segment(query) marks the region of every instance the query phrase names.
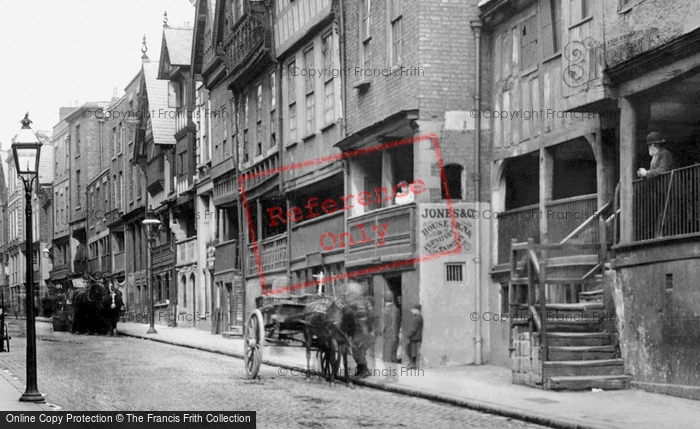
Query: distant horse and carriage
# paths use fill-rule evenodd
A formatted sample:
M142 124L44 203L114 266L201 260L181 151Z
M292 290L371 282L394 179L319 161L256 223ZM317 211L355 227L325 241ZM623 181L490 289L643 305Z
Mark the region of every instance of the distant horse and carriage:
M117 323L121 315L124 304L121 291L113 284L109 287L102 283L100 276L92 275L86 275L86 288L75 291L72 297L72 315L71 332L82 334L115 335Z

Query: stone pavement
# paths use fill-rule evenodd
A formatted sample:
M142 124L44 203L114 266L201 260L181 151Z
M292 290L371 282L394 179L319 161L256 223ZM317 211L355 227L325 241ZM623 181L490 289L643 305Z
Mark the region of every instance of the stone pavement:
M511 371L505 368L485 365L435 368L424 368L422 373L401 375L397 383L386 383L381 376L355 380L357 384L403 394L435 400L513 418L560 428L650 428L700 428L700 402L696 401L634 390L595 392L562 392L548 391L511 384ZM174 328L156 325L157 334L146 335L148 325L133 323L119 323L118 328L120 334L242 358L243 352L243 339L228 339L192 328ZM264 347L263 364L289 369L306 369L305 352L302 348Z
M9 352L0 352L0 411L36 411L41 412L52 411L56 409L60 409L60 407L45 403L38 404L34 403L20 402L19 397L24 393L26 386L21 380L26 379L26 374L16 375L11 373L3 368L3 355ZM13 338L18 334L12 333ZM12 350L12 339L10 345Z

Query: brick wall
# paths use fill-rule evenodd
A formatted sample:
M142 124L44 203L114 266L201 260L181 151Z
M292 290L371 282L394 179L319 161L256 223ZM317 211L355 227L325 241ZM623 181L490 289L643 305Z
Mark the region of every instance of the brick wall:
M469 22L478 19L479 11L476 0L405 0L403 12L404 30L403 65L409 69L406 76L369 77L370 85L365 91L353 88L357 81L354 68L360 65L359 14L360 0L345 2L346 54L346 68L350 69L345 80L347 103L346 119L348 136L403 110L419 109L420 134L435 133L439 136L444 164L456 163L464 167L463 196L466 201L474 201L474 165L475 119L468 114L475 107L476 54L474 33ZM372 2L372 69L390 69L387 29L390 29L387 6L388 2ZM482 121L481 146L480 201L490 201L490 185L491 133L486 121ZM481 108L488 105L490 88L490 55L483 50L484 42L482 48ZM440 177L433 178L425 168L419 167L416 174L429 179L434 201L440 201Z
M98 121L94 114L95 108L86 108L83 112L91 112L90 117L86 118L81 114L74 118L69 124L71 137L70 141L71 148L69 157L71 165L70 170L70 181L71 193L70 216L71 221L82 217L81 210L75 210L80 206L83 210L86 206L86 192L87 185L92 178L96 177L101 167L100 162L93 161L100 158L100 130ZM76 126L80 125L80 138L79 149L76 132ZM80 171L80 187L77 186L77 171Z
M347 70L345 82L347 134L350 135L400 111L419 108L418 94L420 80L428 77L396 76L378 76L365 78L371 82L369 87L363 91L353 88L361 76L355 74L355 67L361 67L359 55L360 50L359 31L359 0L343 1L345 21L345 66ZM387 29L386 2L372 2L372 23L371 28L372 42L372 69L384 70L390 67L387 57ZM419 41L418 24L419 0L406 0L403 13L404 37L403 63L405 67L418 67L420 63L417 46Z

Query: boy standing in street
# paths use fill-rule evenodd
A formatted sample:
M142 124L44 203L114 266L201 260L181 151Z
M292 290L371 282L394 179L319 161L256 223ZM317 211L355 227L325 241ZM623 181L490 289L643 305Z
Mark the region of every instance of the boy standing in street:
M418 358L420 346L422 341L423 321L421 313L422 308L420 304L416 304L411 311L412 316L407 333L407 342L408 340L407 354L410 360L409 365L410 369L418 369Z

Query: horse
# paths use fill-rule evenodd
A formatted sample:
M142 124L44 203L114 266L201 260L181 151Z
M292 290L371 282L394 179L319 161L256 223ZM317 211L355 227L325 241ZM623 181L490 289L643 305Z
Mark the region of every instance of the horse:
M113 286L108 295L105 295L100 303L99 310L102 317L102 320L107 329L109 336L114 336L119 318L124 304L121 291Z
M100 310L102 306L101 304L107 293L103 287L97 283L93 283L86 289L77 291L73 297L73 322L71 330L72 333L88 334L99 333L102 327L102 317Z
M304 326L304 340L306 351L307 364L306 381L310 382L311 368L310 370L311 351L315 336L323 374L326 376L326 381L332 386L338 372L341 361L343 362L346 385L350 384L347 359L348 351L351 347L351 337L348 332L354 325L353 314L349 311L349 307L341 301L318 300L307 304L302 316L302 322Z

